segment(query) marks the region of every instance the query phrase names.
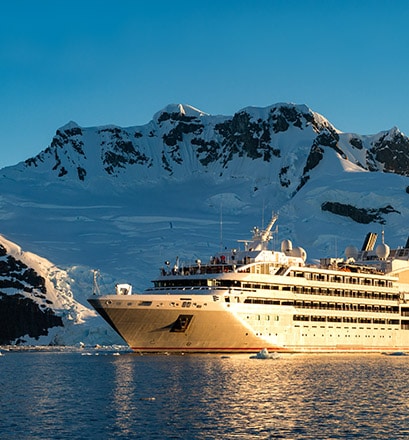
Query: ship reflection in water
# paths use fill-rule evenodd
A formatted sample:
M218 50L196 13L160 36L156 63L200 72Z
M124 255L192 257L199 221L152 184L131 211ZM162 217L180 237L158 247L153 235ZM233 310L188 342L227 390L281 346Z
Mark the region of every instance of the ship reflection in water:
M114 360L115 372L112 409L115 420L115 434L120 438L137 434L145 438L179 438L183 439L204 438L281 438L285 439L356 438L399 439L409 435L406 395L404 391L409 380L406 358L372 355L359 357L351 355L284 355L277 359L256 360L244 355L234 355L227 357L211 355L183 356L152 356L126 355Z

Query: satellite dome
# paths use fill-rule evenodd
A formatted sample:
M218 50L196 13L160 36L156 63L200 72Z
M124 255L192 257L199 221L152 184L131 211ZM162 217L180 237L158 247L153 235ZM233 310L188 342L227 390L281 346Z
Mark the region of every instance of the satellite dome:
M286 239L282 241L281 246L281 251L285 253L291 251L292 251L292 242L290 240Z
M303 248L299 247L295 247L292 251L292 256L301 258L305 263L307 256L306 252Z
M379 259L385 259L389 256L390 252L390 247L387 245L383 243L381 244L379 244L376 249L376 255L377 255Z
M347 259L352 258L355 260L356 260L358 256L358 252L359 252L357 247L353 246L347 246L345 250L345 255Z

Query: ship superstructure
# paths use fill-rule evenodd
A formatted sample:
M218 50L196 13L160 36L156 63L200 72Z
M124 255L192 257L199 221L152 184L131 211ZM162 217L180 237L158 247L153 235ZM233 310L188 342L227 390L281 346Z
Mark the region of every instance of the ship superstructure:
M177 260L173 267L167 261L150 288L141 293L132 293L132 287L127 284L117 285L115 294L102 296L94 294L88 301L124 339L135 352L256 352L266 347L269 351L292 352L392 352L409 350L409 243L404 247L392 250L383 241L375 248L377 234L368 233L361 251L350 245L345 251L345 258L325 258L314 264L307 264L305 249L293 246L290 240L283 240L279 251L268 249L277 215L273 216L266 229L254 228L251 240L241 242L242 250L236 249L217 253L207 263L197 259L193 264L182 264Z

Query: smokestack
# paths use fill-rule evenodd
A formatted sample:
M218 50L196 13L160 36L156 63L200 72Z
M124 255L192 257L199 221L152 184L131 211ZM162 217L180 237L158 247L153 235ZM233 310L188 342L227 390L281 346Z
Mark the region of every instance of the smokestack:
M377 234L375 233L369 232L366 236L364 243L362 247L362 251L372 251L374 248L376 242L377 236Z

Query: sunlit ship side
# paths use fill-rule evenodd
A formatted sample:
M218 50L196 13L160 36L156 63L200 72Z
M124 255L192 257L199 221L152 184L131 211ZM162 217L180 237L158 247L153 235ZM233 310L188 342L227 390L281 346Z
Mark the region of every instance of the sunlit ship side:
M376 234L368 234L361 251L354 247L348 247L345 252L346 258L326 258L315 264L306 264L306 252L301 248L292 246L290 240L283 240L280 251L269 250L268 245L277 216L273 217L265 230L254 228L252 239L243 242L244 250L233 250L216 254L207 264L197 260L194 264L182 265L177 262L172 268L168 262L152 286L142 294L133 294L131 285L117 285L115 294L103 296L94 295L88 300L99 314L118 332L134 351L147 352L257 352L265 347L270 351L291 352L392 352L409 350L409 243L404 247L392 250L383 242L375 248Z

